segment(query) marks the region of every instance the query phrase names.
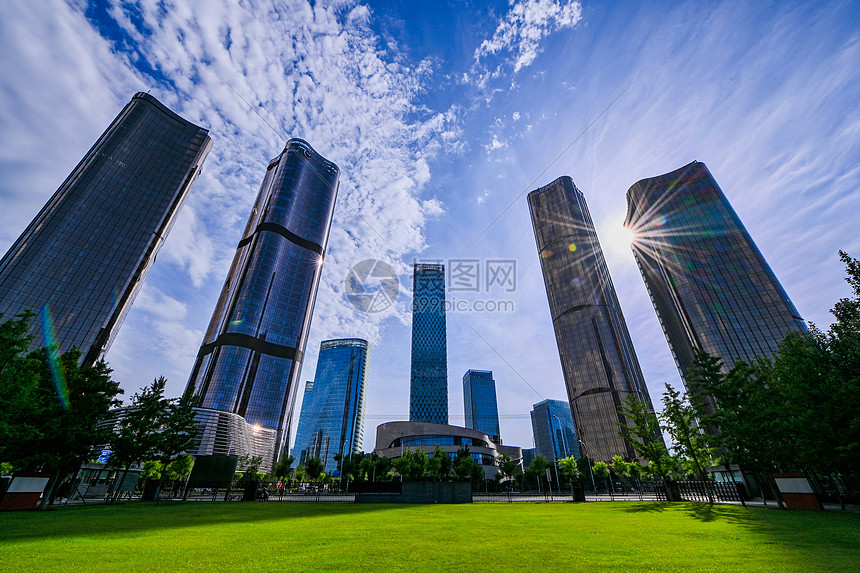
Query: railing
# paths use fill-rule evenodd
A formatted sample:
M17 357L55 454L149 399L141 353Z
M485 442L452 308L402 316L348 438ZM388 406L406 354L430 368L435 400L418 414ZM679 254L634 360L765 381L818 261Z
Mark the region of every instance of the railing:
M163 483L158 496L158 501L240 501L249 500L287 502L315 502L354 501L357 491L399 492L401 483L397 482L388 482L352 484L349 492L331 490L324 484L277 481L262 481L248 489L242 480L227 482L175 482L168 480ZM589 501L655 501L738 502L747 499L742 484L730 482L690 481L630 481L621 486L615 482L610 489L584 490L584 500ZM524 491L472 492L473 502L503 503L522 502L569 502L577 499L575 492L569 487ZM140 492L126 494L130 500L139 497Z

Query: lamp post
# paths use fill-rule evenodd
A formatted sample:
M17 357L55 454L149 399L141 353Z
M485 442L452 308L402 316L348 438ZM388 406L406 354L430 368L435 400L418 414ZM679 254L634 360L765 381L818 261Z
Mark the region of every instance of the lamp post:
M592 485L592 490L596 495L596 488L593 473L592 464L592 460L588 454L589 449L586 443L581 439L577 438L580 444L581 444L585 447L587 455L588 465L590 473Z

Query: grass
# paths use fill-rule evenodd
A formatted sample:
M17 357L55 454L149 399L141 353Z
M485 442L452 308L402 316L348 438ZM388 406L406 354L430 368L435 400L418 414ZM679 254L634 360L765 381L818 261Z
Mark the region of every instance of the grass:
M17 571L263 571L397 571L511 571L555 570L601 572L614 571L860 571L860 515L689 504L640 503L413 505L381 505L338 503L196 503L178 504L129 504L117 506L68 507L44 512L14 512L0 514L0 569L5 573Z

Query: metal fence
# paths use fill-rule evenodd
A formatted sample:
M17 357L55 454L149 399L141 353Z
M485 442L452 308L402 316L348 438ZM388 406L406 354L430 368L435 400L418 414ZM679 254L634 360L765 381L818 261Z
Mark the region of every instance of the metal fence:
M281 481L261 481L250 487L241 481L223 482L175 482L167 480L163 484L156 501L222 501L329 502L354 502L356 491L375 485L353 486L350 491L335 491L322 484ZM670 499L682 501L714 502L741 502L747 498L742 484L729 482L689 481L636 481L622 484L616 483L603 490L584 490L585 501L666 501ZM571 487L545 490L519 491L475 491L472 496L474 502L500 503L527 502L568 502L577 499ZM155 485L151 480L148 486L122 495L122 499L147 499L146 489ZM388 485L391 490L399 490L399 483L374 484L378 486Z

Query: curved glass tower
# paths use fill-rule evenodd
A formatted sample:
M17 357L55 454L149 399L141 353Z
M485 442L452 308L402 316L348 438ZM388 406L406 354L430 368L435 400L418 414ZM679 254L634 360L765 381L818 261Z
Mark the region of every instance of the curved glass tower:
M547 399L533 405L533 410L530 412L536 455L542 455L551 462L571 456L580 459L580 449L573 421L569 402Z
M291 139L279 157L270 162L191 374L187 388L201 398L201 407L237 413L252 425L276 432L275 459L288 442L290 420L335 202L339 172L337 166L316 153L309 144L299 139Z
M706 166L699 162L693 162L675 171L637 182L627 192L628 210L625 225L634 233L633 252L676 363L684 381L693 359L693 347L722 358L726 371L738 361L752 362L755 358L772 356L787 333L806 331L806 325Z
M415 263L413 271L413 311L410 390L410 421L448 424L447 347L445 293L445 267L441 264Z
M577 436L585 445L585 454L596 461L609 461L617 454L628 460L637 459L632 447L620 437L618 423L627 424L621 409L629 394L653 408L640 368L584 197L567 175L545 186L529 193L528 200L564 376Z
M39 316L31 325L32 349L57 344L61 353L77 346L83 365L91 365L107 352L195 179L212 144L207 131L181 118L149 94L136 93L0 261L0 312L6 320L28 309Z
M306 384L292 456L302 465L312 456L322 460L325 473L339 478L340 467L334 456L338 454L345 456L362 451L364 414L367 390L365 385L369 348L366 340L353 338L322 341L314 379Z

